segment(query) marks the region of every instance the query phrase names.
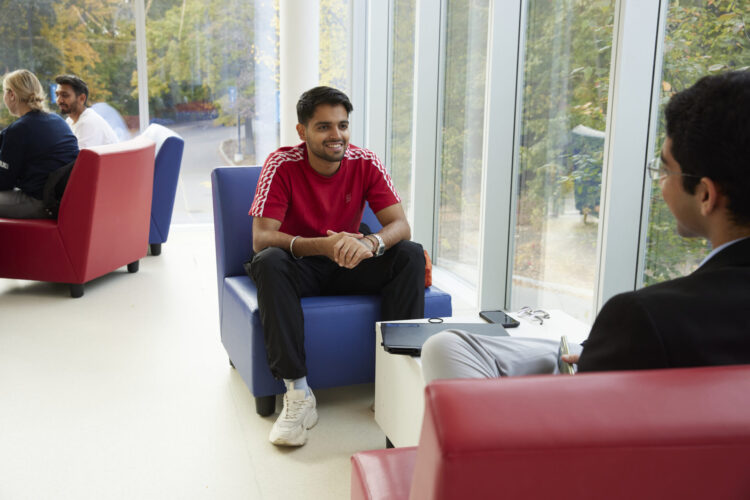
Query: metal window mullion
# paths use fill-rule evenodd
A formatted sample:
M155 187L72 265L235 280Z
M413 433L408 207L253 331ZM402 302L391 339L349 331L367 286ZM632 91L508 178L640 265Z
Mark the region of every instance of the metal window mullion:
M479 290L479 309L494 309L508 306L507 284L511 275L513 220L513 175L515 154L518 92L522 81L522 63L520 53L523 27L521 1L492 0L490 5L485 100L485 119L484 123L480 220Z
M636 281L634 277L638 263L643 187L645 176L645 165L649 156L649 122L657 56L656 46L659 23L660 3L652 0L619 0L616 5L615 28L610 76L605 149L605 164L602 181L602 214L599 227L599 250L595 308L597 312L607 300L617 293L635 289Z
M413 117L411 198L414 211L414 222L412 230L413 240L420 242L430 255L434 255L435 224L437 184L439 164L437 158L438 145L439 115L438 111L440 107L439 94L441 48L441 13L445 7L441 1L441 9L436 9L434 0L417 0L416 7L415 61Z
M661 80L663 71L664 43L666 35L666 24L669 8L669 0L660 0L660 15L655 64L654 65L654 81L651 98L651 115L649 123L650 134L648 139L647 152L657 154L660 145L656 144L657 137L661 90ZM646 245L650 214L650 204L652 183L645 181L644 185L642 199L641 232L640 230L638 263L635 273L635 288L643 287L643 279L645 271L647 250Z
M439 35L434 46L438 48L437 53L436 104L434 147L434 171L432 225L433 230L431 243L432 253L439 266L439 221L441 204L443 133L445 121L445 94L447 58L448 30L448 6L449 0L441 0L439 9L440 17L438 21Z

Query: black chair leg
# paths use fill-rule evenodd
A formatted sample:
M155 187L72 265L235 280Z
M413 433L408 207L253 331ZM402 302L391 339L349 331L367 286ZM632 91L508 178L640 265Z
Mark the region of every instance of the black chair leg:
M139 260L135 260L137 261L130 263L127 265L127 269L129 273L136 273L139 269Z
M79 298L83 296L84 292L84 285L82 284L70 284L70 294L72 298Z
M156 243L154 244L150 244L151 255L153 256L157 256L161 254L161 247L162 247L161 243Z
M395 447L388 437L386 437L386 448L389 449L395 448Z
M275 394L270 396L256 397L255 400L256 407L256 411L259 415L264 417L272 415L275 411L276 405L276 398Z

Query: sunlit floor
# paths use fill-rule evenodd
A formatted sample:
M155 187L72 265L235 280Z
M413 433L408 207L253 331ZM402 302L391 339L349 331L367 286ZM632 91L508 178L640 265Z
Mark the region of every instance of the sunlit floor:
M278 449L266 438L275 417L261 418L255 412L253 398L236 372L231 369L219 337L212 227L174 226L161 256L142 259L139 273L129 275L124 267L87 285L82 299L71 299L65 285L0 279L0 499L187 499L198 498L235 499L341 499L349 497L350 474L349 456L359 450L383 448L385 438L372 417L373 385L316 391L320 416L307 445L299 449Z

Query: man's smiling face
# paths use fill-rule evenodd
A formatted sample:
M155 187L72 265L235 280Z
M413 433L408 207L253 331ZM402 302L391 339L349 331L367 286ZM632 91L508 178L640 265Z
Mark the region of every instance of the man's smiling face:
M312 165L316 160L328 163L338 163L343 158L349 143L349 119L347 111L343 105L320 104L316 108L314 114L306 125L297 125L301 140L305 140L309 153L316 158L310 158Z

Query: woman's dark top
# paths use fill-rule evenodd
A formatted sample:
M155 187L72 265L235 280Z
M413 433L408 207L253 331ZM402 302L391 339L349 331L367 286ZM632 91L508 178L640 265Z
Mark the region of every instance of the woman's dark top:
M44 185L51 172L75 160L79 151L77 140L67 123L56 114L39 111L30 111L19 118L0 133L0 190L9 190L17 187L30 196L41 200Z

